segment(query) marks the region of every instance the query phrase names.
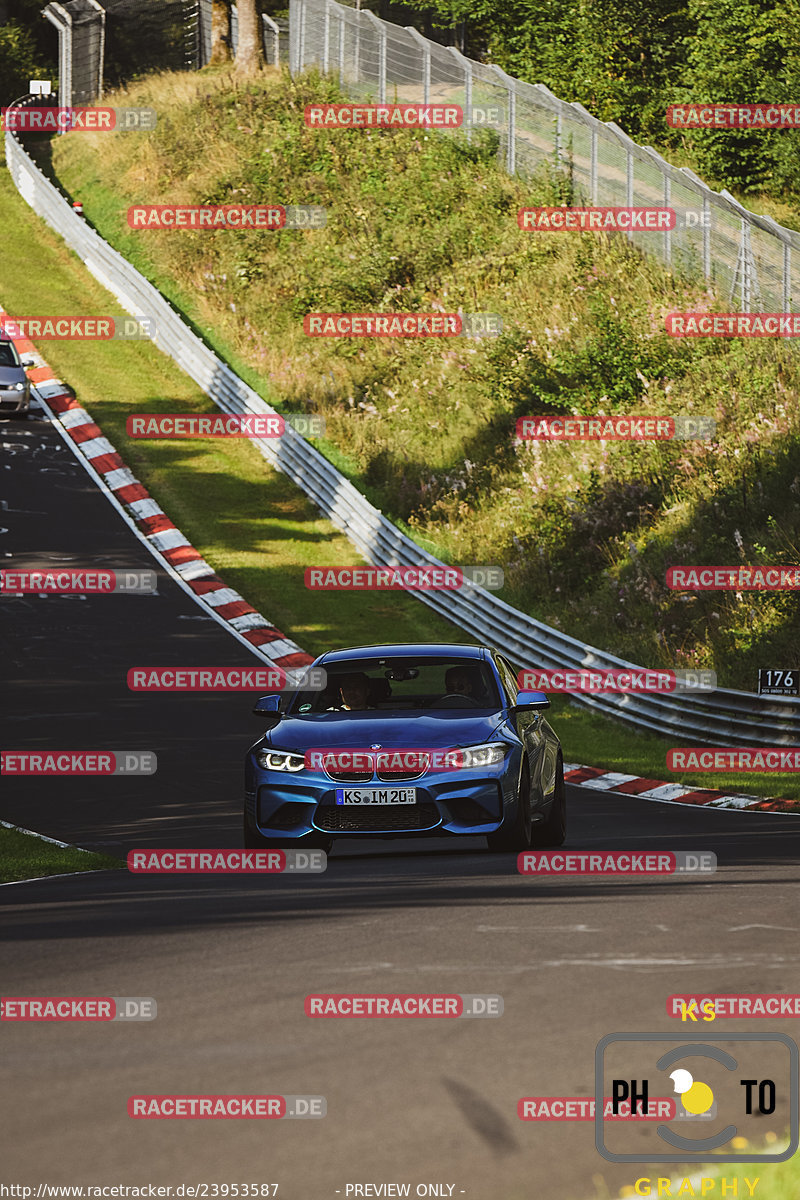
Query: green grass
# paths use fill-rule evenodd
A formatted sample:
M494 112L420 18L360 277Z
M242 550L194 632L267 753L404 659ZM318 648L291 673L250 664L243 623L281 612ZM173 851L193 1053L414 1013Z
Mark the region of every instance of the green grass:
M109 869L124 869L125 863L114 857L87 851L72 846L63 848L32 834L15 829L0 827L0 882L11 882L73 872L85 872Z
M552 696L549 717L562 742L565 762L604 767L612 771L652 778L683 785L790 800L800 812L800 776L784 773L771 776L731 772L673 772L666 768L666 753L672 747L695 744L693 740L673 735L666 737L633 729L621 722L602 717L562 696Z

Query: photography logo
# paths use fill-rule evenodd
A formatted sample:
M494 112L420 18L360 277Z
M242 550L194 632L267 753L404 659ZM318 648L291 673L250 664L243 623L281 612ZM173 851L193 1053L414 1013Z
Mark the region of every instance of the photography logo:
M800 1144L798 1125L800 1078L798 1045L781 1033L737 1033L708 1039L706 1033L612 1033L599 1041L595 1055L595 1142L598 1152L609 1161L631 1163L718 1163L782 1162L792 1157ZM646 1118L654 1098L672 1090L676 1097L675 1117L667 1122L652 1122L646 1130L638 1122L635 1142L627 1123L612 1120L621 1107L630 1105L632 1111ZM776 1151L761 1152L765 1132L779 1132L789 1127L789 1143ZM611 1111L606 1115L602 1098L611 1095Z

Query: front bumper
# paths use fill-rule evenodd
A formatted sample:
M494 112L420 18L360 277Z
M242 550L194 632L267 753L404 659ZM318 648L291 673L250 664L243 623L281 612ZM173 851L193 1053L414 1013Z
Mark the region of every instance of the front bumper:
M259 769L245 795L245 810L250 821L265 837L298 838L313 832L344 836L368 834L385 837L453 834L458 835L485 835L498 829L510 804L514 804L516 793L511 765L507 762L499 769L482 774L459 771L437 773L414 780L392 784L377 780L359 785L337 783L318 773L302 772L302 779L282 772ZM414 787L417 791L417 803L410 805L343 806L335 803L335 789L344 786L381 787Z
M30 387L23 391L11 390L0 387L0 415L13 415L29 411L30 401Z

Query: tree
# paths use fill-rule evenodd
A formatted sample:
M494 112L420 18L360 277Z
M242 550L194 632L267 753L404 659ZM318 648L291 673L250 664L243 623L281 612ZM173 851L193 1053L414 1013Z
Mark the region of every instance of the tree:
M231 49L231 0L212 0L211 56L209 61L212 65L230 61L232 56Z
M0 105L7 105L28 93L29 79L41 77L37 64L33 39L29 31L13 21L0 28Z
M238 0L238 41L235 62L236 73L245 75L256 73L264 66L264 58L261 31L261 20L257 5L257 0Z

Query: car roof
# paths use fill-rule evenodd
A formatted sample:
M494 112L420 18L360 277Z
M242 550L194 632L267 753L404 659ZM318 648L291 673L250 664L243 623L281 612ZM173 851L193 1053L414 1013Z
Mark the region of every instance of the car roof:
M398 657L438 658L442 657L465 658L484 660L491 655L487 647L446 643L411 643L405 644L389 643L367 646L345 648L324 653L318 661L327 663L344 662L365 658L377 657L381 658Z

